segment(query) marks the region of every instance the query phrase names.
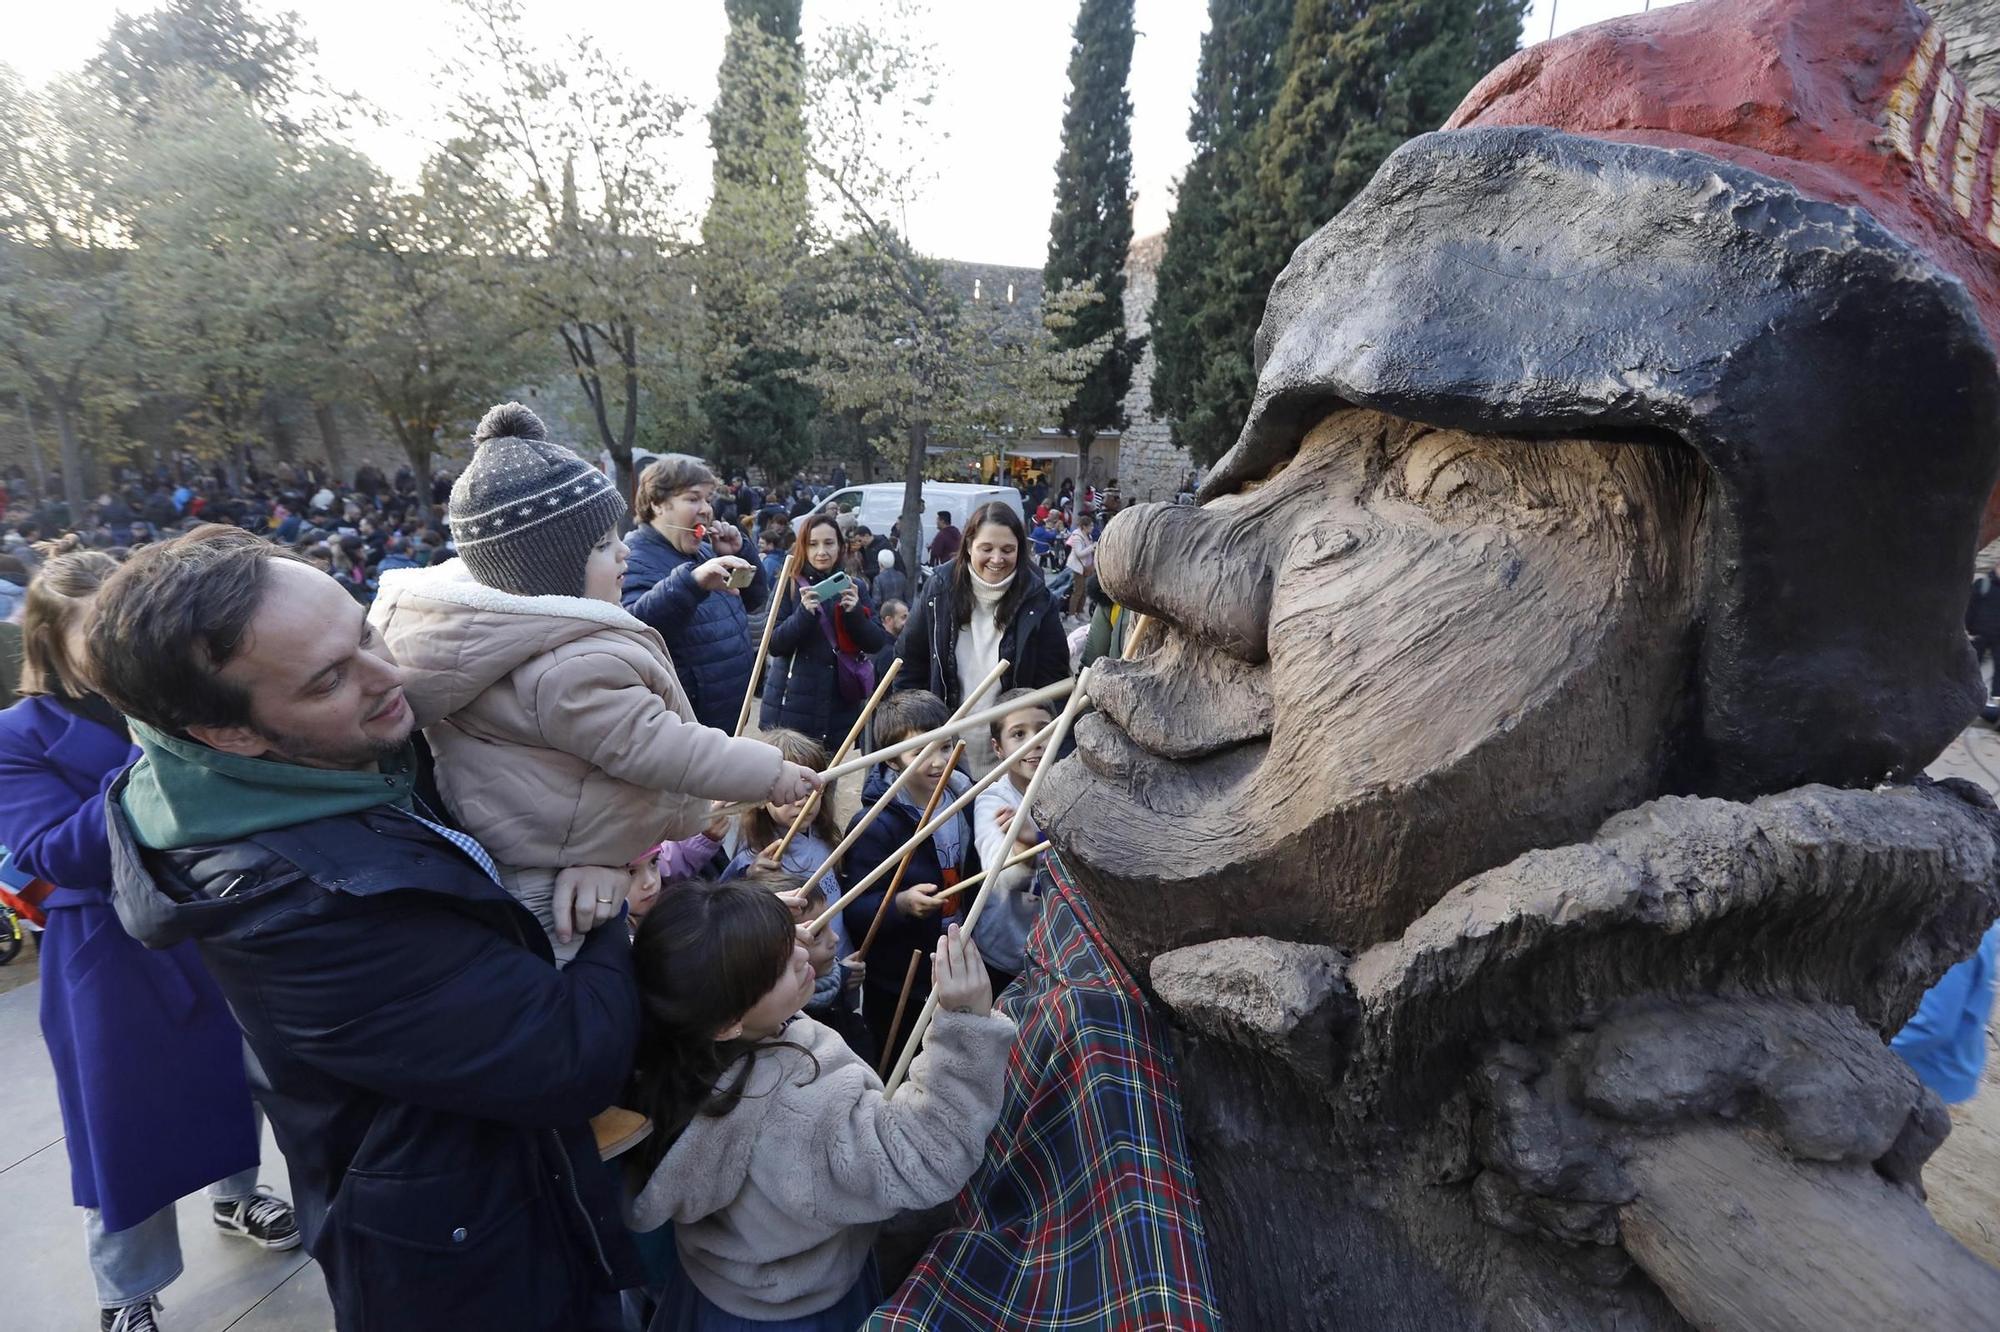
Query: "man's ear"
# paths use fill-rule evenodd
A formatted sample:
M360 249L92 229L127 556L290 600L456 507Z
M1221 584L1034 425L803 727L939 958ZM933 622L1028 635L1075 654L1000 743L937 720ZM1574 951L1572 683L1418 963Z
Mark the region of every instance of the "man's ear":
M217 751L249 758L260 758L270 752L270 744L249 726L190 726L186 732L189 737Z

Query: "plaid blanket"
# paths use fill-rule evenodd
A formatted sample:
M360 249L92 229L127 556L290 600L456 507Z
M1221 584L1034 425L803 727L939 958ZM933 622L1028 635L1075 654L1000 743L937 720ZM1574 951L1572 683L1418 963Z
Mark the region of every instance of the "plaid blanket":
M936 1239L896 1295L863 1326L871 1332L911 1329L1113 1329L1220 1329L1222 1321L1212 1289L1195 1181L1183 1130L1167 1036L1096 928L1088 907L1060 864L1050 856L1043 917L1028 941L1029 967L1001 1004L1019 1025L999 1124L983 1162L955 1203L955 1224Z

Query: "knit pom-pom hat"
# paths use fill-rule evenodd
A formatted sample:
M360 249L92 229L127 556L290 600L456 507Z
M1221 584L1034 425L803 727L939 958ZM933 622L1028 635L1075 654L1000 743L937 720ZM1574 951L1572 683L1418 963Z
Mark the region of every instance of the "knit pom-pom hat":
M474 432L475 456L453 486L446 515L449 529L469 572L481 584L518 595L584 595L586 562L593 547L625 514L626 506L609 479L570 450L548 440L545 424L526 406L511 401L491 408Z

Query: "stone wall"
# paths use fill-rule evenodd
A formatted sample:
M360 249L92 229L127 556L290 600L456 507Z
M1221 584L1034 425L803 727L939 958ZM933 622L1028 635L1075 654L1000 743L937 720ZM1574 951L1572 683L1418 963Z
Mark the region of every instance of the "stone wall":
M1121 497L1128 501L1172 500L1193 464L1189 453L1173 445L1171 423L1154 418L1150 389L1157 362L1150 341L1136 369L1124 406L1130 422L1119 443L1117 475ZM1164 248L1164 232L1136 240L1128 253L1124 310L1128 335L1141 337L1150 331L1150 312L1157 290L1157 271Z
M1988 103L2000 104L2000 0L1934 0L1924 6L1945 30L1947 60L1973 94Z

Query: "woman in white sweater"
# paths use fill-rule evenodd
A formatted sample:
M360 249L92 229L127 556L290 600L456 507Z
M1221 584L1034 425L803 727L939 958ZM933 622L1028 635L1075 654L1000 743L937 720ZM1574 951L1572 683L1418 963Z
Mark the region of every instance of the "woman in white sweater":
M640 1054L640 1103L662 1129L636 1152L644 1172L626 1219L638 1231L674 1224L673 1268L652 1326L688 1332L726 1332L746 1322L804 1332L852 1332L881 1297L870 1251L878 1224L902 1211L934 1206L952 1198L976 1169L998 1113L1014 1025L993 1010L990 983L976 949L953 928L940 942L932 963L940 1009L908 1082L889 1100L879 1079L836 1035L801 1012L815 985L813 970L787 910L766 884L687 881L668 886L637 932L634 961L646 1024Z
M960 555L934 572L904 626L896 651L905 663L895 685L899 690L928 689L951 710L1004 659L1010 667L992 689L1037 688L1062 679L1072 673L1059 610L1032 561L1021 558L1029 543L1018 511L999 501L980 506L967 521Z

